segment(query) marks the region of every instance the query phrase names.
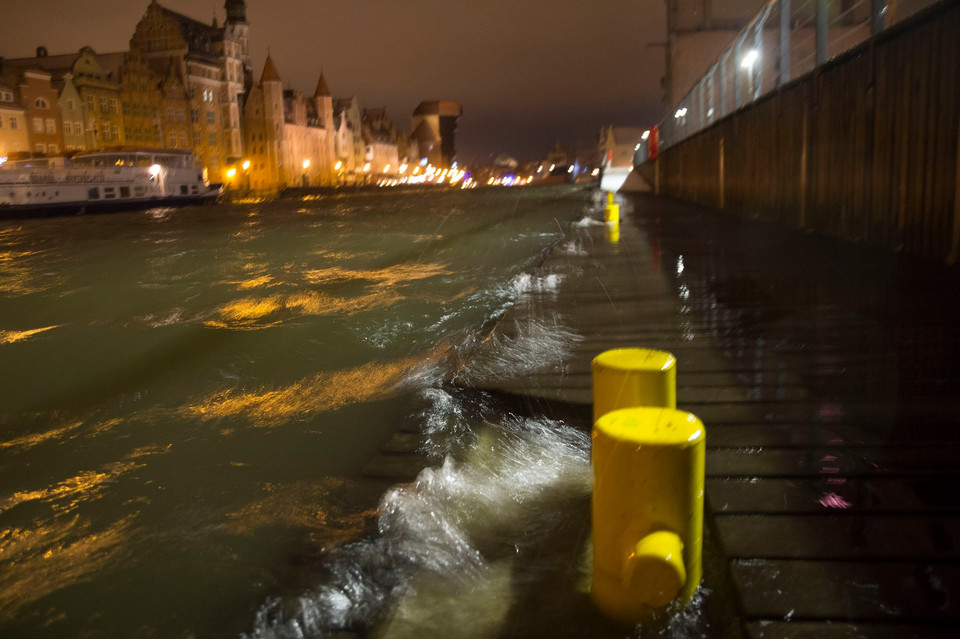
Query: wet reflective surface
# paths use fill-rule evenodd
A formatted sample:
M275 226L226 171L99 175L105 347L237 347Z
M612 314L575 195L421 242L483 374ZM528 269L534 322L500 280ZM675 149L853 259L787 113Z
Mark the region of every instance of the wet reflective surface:
M477 570L475 554L446 544L444 516L467 518L469 527L489 524L485 512L516 501L538 484L516 484L519 495L484 489L500 474L518 474L524 465L509 451L478 477L442 461L480 435L458 422L465 405L443 389L489 326L531 281L524 273L582 212L583 193L556 189L355 196L303 203L285 202L6 222L0 223L0 635L24 637L105 636L167 637L269 636L316 613L312 636L370 625L413 563ZM390 489L390 483L365 478L360 469L403 423L425 428L427 450L437 462L434 496L426 487ZM502 444L553 465L576 459L580 482L586 442L548 424L507 423ZM428 501L461 502L456 514L439 515ZM530 447L525 431L556 445ZM393 557L381 571L368 569L385 556ZM386 556L379 543L403 546Z

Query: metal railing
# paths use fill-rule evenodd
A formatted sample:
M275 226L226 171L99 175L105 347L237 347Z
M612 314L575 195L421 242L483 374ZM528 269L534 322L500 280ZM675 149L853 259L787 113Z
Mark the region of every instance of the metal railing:
M659 126L659 149L666 149L710 126L719 120L759 99L919 11L940 1L949 2L956 0L770 0L739 33L681 101L671 109ZM641 158L648 157L649 149L638 149Z

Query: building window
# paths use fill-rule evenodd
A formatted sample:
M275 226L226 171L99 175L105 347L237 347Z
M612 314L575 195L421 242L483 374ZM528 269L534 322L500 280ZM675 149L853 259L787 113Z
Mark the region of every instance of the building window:
M17 130L18 128L18 121L16 117L11 115L9 119L10 127L8 127L12 130Z
M192 109L191 112L191 117L192 121L195 125L199 123L199 111L196 109Z
M78 121L74 121L74 131L75 135L82 135L83 131L82 122Z
M186 148L187 146L187 140L186 133L181 132L179 135L179 139L181 147Z
M49 103L43 98L37 98L35 101L35 107L43 109L48 109L49 107Z
M212 148L217 146L217 134L215 133L209 133L209 144Z
M71 99L67 99L67 110L72 111L76 109L76 105L75 100Z
M108 99L105 97L99 97L99 108L101 113L108 113Z
M172 148L176 148L177 144L177 137L175 132L170 132L168 138L169 136L169 146Z
M42 143L39 143L35 145L36 152L41 154L45 154L46 152L46 145Z
M177 121L180 122L184 122L185 120L185 112L183 108L178 108L177 111Z
M58 145L54 144L50 144L47 148L48 153L53 154L57 154L59 153L59 149Z
M57 132L56 125L56 121L51 118L46 118L45 123L46 133L51 134L56 134Z
M0 91L0 101L5 102L13 102L14 98L13 93L5 91Z
M44 129L43 118L33 118L33 128L34 132L39 133L43 133Z
M95 111L95 101L93 95L87 95L86 98L86 106L87 110L91 113Z
M209 110L208 110L206 114L207 124L210 125L214 125L215 123L215 115L213 111Z

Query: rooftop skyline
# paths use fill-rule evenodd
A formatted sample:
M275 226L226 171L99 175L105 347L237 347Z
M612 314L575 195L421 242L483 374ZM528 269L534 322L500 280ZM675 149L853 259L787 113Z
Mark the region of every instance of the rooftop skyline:
M268 51L285 85L311 94L322 71L335 98L355 96L365 108L383 107L399 128L409 131L412 112L422 100L453 99L462 103L464 111L457 133L458 158L470 164L483 163L503 152L523 160L542 158L558 140L568 146L592 146L601 127L609 124L646 126L657 122L663 113L661 81L664 69L665 11L662 0L604 0L601 4L570 0L512 2L488 0L479 5L437 0L421 0L415 3L325 3L312 0L285 0L281 3L247 0L252 63L255 79L259 79ZM34 56L38 46L45 46L51 55L73 53L87 45L102 53L127 50L132 32L150 1L117 3L113 0L87 0L77 9L58 12L50 19L49 5L42 6L29 0L6 0L0 56L15 58ZM202 21L225 21L223 1L165 0L161 5Z

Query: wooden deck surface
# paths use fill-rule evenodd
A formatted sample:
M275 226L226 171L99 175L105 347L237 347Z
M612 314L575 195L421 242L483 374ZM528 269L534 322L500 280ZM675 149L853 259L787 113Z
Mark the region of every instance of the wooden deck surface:
M580 415L589 415L592 358L605 349L630 346L664 349L677 355L678 407L698 415L707 426L707 521L718 538L748 637L946 637L960 621L960 449L958 388L957 287L955 273L843 247L829 240L715 219L713 213L647 196L627 202L618 242L611 241L604 225L576 227L538 270L538 277L557 276L560 285L524 295L496 327L495 340L518 339L535 323L556 325L577 338L566 357L489 385L488 389L544 403L581 407Z

